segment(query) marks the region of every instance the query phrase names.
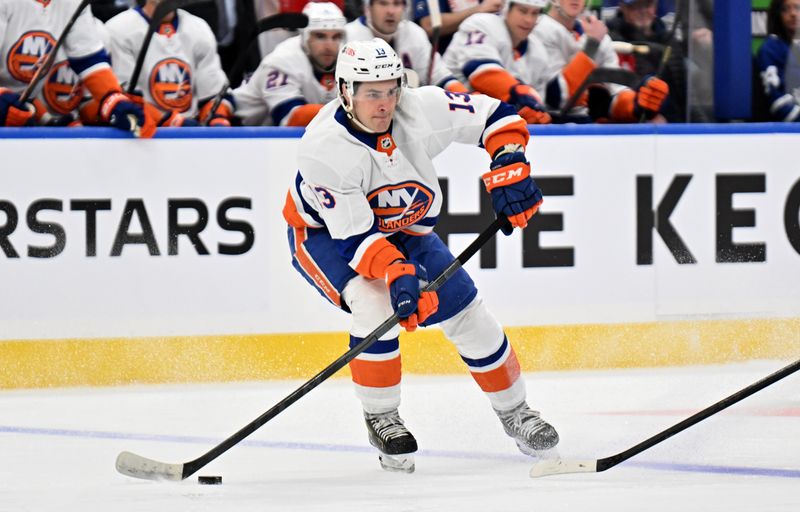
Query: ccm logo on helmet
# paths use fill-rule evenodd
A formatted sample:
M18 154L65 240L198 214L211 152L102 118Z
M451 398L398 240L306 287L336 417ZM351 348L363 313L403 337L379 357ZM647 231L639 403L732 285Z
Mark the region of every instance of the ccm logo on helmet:
M173 58L168 58L160 61L153 67L149 80L150 94L157 106L164 110L183 112L188 111L192 104L192 74L190 65L181 59Z
M48 54L55 44L55 39L50 33L42 31L30 31L23 34L12 46L7 57L7 68L11 76L16 80L27 83L33 78L37 64Z
M378 220L378 229L383 232L393 232L401 230L423 219L433 204L434 195L431 190L418 182L409 181L403 183L384 186L370 193L367 198L372 209Z
M46 80L43 88L45 101L50 109L54 112L60 114L67 114L76 109L79 105L83 95L83 86L78 76L69 65L67 61L63 61L54 65Z

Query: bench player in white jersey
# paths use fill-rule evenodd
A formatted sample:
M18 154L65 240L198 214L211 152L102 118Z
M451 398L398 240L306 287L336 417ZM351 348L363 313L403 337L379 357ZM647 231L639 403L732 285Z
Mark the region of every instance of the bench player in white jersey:
M558 87L562 78L578 74L582 76L588 75L592 68L584 69L583 63L579 58L554 76L551 72L545 47L531 34L541 11L547 4L547 0L510 0L500 16L487 13L474 14L462 22L444 55L445 64L474 90L502 100L515 106L521 116L530 124L546 124L552 121L541 96L552 89L548 87L552 81ZM555 98L551 93L549 100Z
M234 110L232 98L228 94L223 98L215 112L211 112L215 97L227 81L218 56L216 38L205 20L179 9L166 16L151 40L135 89L142 92L147 106L156 118L159 126L181 126L196 125L200 122L215 126L229 126ZM143 6L126 10L107 21L106 26L109 33L113 68L123 84L127 84L131 78L139 52L150 22L150 17L161 0L147 0Z
M430 74L430 84L428 81L432 47L426 32L421 27L410 21L403 19L406 2L402 0L368 0L365 4L365 15L347 24L347 41L368 40L378 37L388 42L400 56L406 69L415 71L421 85L435 85L453 92L467 92L466 88L445 65L439 53L434 55L433 70Z
M529 137L526 124L509 105L488 96L449 92L437 87L406 88L401 60L385 41L378 39L348 42L339 55L335 74L340 101L327 104L309 125L298 148L298 174L289 191L283 214L289 225L289 243L295 269L331 303L351 313L350 344L354 346L396 311L402 327L412 332L418 325L439 325L454 344L478 385L486 394L502 425L524 453L535 456L556 446L559 434L529 407L517 357L497 320L492 316L463 267L435 292L420 292L420 280L433 279L455 260L447 247L433 231L443 200L432 159L453 142L483 145L493 160L484 177L495 211L508 216L510 223L503 232L510 235L514 226L524 228L543 200L540 191L531 177L524 150ZM399 415L401 369L398 337L401 327L396 326L349 364L357 395L362 402L370 443L377 448L383 469L413 472L417 443Z
M341 10L332 2L310 2L303 9L309 20L307 27L302 30L300 35L283 41L268 55L264 57L250 80L235 89L233 93L237 107L237 115L245 125L306 126L321 108L325 104L336 98L334 75L336 59L340 48L344 41L346 20Z
M97 121L127 131L134 131L136 127L131 126L131 115L141 129L141 136L151 137L155 128L146 121L142 108L135 99L123 94L120 85L109 64L109 59L96 26L96 21L87 7L83 10L70 31L66 35L52 68L42 80L42 91L32 102L20 103L20 96L32 79L38 66L45 61L79 4L79 0L3 0L0 4L0 126L21 126L35 124L38 119L44 123L49 116L71 115L81 103L83 86L89 91L99 107L95 112L101 116Z
M583 15L586 0L550 0L551 7L547 15L540 17L533 34L545 45L551 66L555 69L562 69L580 53L586 54L597 67L619 68L619 61L604 23L592 15ZM642 116L648 119L661 121L665 119L658 113L669 92L668 84L659 78L652 76L643 79L637 91L614 83L602 86L591 87L579 103L579 113L587 113L594 120L620 122L638 122ZM562 93L568 98L574 91L573 83L567 88L562 88Z

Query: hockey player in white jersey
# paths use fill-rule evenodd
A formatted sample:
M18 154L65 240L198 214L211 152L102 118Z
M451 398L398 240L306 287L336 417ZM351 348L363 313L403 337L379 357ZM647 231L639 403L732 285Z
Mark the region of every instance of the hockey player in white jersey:
M561 69L576 58L581 52L591 58L591 66L619 68L619 61L604 23L592 15L584 15L585 0L550 0L551 7L547 15L541 16L533 33L545 46L549 60L554 69ZM591 87L578 104L583 113L587 111L592 120L620 122L638 122L642 116L648 119L663 121L663 117L658 113L669 92L669 87L662 79L653 76L643 78L637 90L614 84L606 84L600 87ZM574 81L561 89L562 99L568 98L578 86Z
M431 62L432 47L426 32L418 25L403 18L406 4L405 0L367 0L364 7L365 15L347 24L347 41L370 40L375 37L383 39L389 43L401 58L405 69L414 71L419 79L420 85L436 85L452 92L467 92L467 88L460 82L447 67L438 53L433 55L433 70L430 74L429 66ZM430 83L427 82L430 75Z
M334 73L337 56L345 37L346 20L341 10L332 2L310 2L303 9L309 20L307 27L302 30L300 35L288 39L278 44L274 50L262 60L251 79L233 91L237 107L237 115L245 125L306 126L321 108L325 104L336 98Z
M158 121L158 126L187 126L205 122L211 126L230 126L234 108L233 99L227 94L212 114L211 110L215 97L227 81L218 56L216 38L206 21L179 8L165 17L151 40L135 89L142 92L148 109ZM122 83L126 85L131 78L140 49L154 11L161 0L147 0L143 6L128 9L108 20L106 27L110 36L112 64Z
M510 0L500 16L488 13L474 14L461 23L444 55L445 64L451 69L475 91L500 99L515 106L521 116L530 124L546 124L552 122L541 95L551 92L550 83L558 87L561 78L575 74L588 75L591 69L575 69L580 63L557 73L551 73L545 48L532 34L541 10L547 5L547 0ZM555 96L550 94L551 102Z
M542 193L531 178L524 150L529 137L526 124L510 106L491 97L449 92L437 87L406 88L401 59L384 40L348 42L340 52L335 72L339 102L328 103L309 125L299 145L297 178L289 191L283 213L289 225L289 243L295 269L331 303L351 313L350 346L354 346L396 311L402 327L412 332L417 326L439 325L456 348L509 434L524 454L537 455L556 446L559 434L528 406L518 360L498 321L492 316L463 267L435 292L420 292L420 280L433 279L455 260L447 247L433 231L443 200L432 159L453 142L483 145L492 159L489 170L483 177L496 212L507 216L511 223L502 231L509 235L515 226L523 229L542 203ZM383 469L412 472L417 443L399 415L401 370L398 336L401 328L397 325L349 364L357 395L362 403L370 443L377 448Z
M92 110L95 116L87 116L86 121L110 125L125 131L131 131L143 137L151 137L156 128L146 120L142 107L137 100L124 94L109 64L109 58L97 29L96 22L88 8L83 9L70 31L66 34L52 67L42 81L42 92L23 104L20 100L20 96L32 79L37 69L45 60L80 4L80 0L3 0L0 4L0 119L0 126L22 126L36 124L38 120L46 124L48 117L71 115L80 105L83 86L89 91L97 108Z

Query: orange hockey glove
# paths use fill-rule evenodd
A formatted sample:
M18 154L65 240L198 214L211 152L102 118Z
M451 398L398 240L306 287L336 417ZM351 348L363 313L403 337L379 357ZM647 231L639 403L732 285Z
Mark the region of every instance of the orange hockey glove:
M400 319L400 325L410 332L414 331L417 327L438 310L438 294L434 292L420 292L421 281L423 285L427 280L427 274L425 268L420 264L406 260L399 260L387 267L385 280L390 291L390 298L392 307Z

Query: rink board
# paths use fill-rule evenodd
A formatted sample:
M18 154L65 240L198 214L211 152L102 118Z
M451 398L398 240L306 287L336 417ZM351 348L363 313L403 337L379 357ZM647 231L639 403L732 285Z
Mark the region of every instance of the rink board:
M105 130L57 131L8 130L0 140L3 159L0 192L0 276L5 292L0 297L0 387L304 377L322 368L345 350L347 316L328 305L291 267L281 206L296 172L295 153L300 132L270 129L214 130L173 130L152 141L130 141ZM794 357L800 351L800 167L794 163L800 135L795 127L768 125L659 127L551 127L535 130L528 156L547 199L537 219L526 232L492 242L466 266L493 312L507 328L525 370L708 363L764 357ZM478 178L489 162L483 150L457 144L434 160L449 193L440 222L453 252L462 250L493 217ZM465 372L451 346L434 329L403 339L404 368L417 373Z

